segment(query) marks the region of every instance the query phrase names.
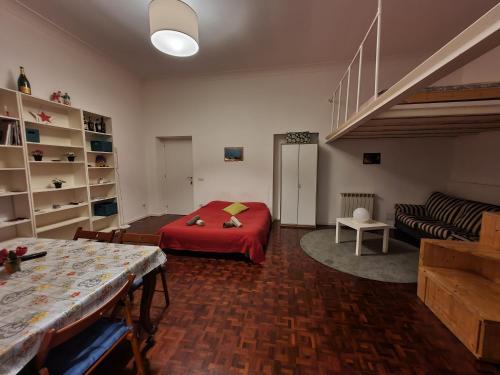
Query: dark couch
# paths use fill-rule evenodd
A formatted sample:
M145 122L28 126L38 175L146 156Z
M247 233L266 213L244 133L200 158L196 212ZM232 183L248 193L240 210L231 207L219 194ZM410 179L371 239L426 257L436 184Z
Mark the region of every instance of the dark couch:
M500 206L493 205L454 197L438 192L433 192L424 205L406 204L396 204L395 209L395 228L406 235L418 240L422 238L451 239L470 241L478 241L480 232L482 215L483 211L500 212Z

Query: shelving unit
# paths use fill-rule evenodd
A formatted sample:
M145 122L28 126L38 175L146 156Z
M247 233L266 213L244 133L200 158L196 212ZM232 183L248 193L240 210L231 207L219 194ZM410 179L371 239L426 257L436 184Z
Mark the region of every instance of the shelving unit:
M22 109L21 115L25 128L35 130L39 135L39 142L31 140L26 143L26 152L29 159L28 166L33 207L34 227L36 235L40 237L71 239L78 225L91 230L89 194L88 189L88 177L86 169L86 157L84 147L84 136L82 120L82 110L24 94L20 94ZM41 161L35 161L31 153L35 150L43 151L43 157ZM56 189L52 182L55 177L65 181L62 188ZM75 154L75 161L69 161L66 154L70 152ZM42 113L50 117L50 121L43 121Z
M19 137L21 145L3 144L0 145L0 241L4 241L16 237L32 237L34 233L32 219L32 208L30 196L28 193L29 189L26 154L24 151L26 146L25 133L20 120L20 104L17 92L5 89L0 89L0 130L4 135L0 139L0 143L4 138L7 130L8 124L13 124L18 127L20 131Z
M89 181L89 190L91 206L91 220L93 230L106 231L116 229L120 227L120 215L116 214L108 216L99 216L94 213L96 203L109 202L116 202L119 211L116 185L117 177L115 165L115 152L98 151L92 150L92 141L103 141L113 143L113 131L111 118L106 116L90 112L83 111L84 123L93 122L103 122L105 125L105 132L101 132L93 130L85 129L85 148L87 160L87 170ZM96 160L98 156L103 156L106 160L105 166L98 166Z
M120 228L120 212L108 216L99 216L94 213L95 204L106 202L115 202L118 208L117 177L115 166L115 154L111 146L108 151L92 151L91 141L113 142L112 121L110 117L101 115L6 89L0 89L0 131L6 123L16 123L19 127L21 144L0 144L0 241L23 236L35 236L49 238L71 239L78 225L90 230L108 230ZM91 130L84 128L84 117L105 124L105 133L96 129ZM62 187L56 189L52 182L56 177L65 181ZM41 161L35 160L31 153L36 150L42 151L43 157ZM104 165L97 164L96 159L99 155L106 159ZM67 157L66 153L73 153L76 160L70 161ZM30 132L28 141L27 128Z

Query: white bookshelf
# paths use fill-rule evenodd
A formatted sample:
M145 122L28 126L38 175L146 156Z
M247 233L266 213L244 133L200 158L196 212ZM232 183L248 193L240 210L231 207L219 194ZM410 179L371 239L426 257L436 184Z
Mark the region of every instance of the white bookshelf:
M93 230L102 231L107 231L120 228L120 215L116 214L108 216L102 216L96 215L94 211L96 203L109 202L115 202L120 210L117 197L117 188L116 184L117 180L116 166L115 162L116 158L114 151L101 151L92 149L92 141L102 141L111 142L114 148L112 121L110 117L86 111L83 112L83 118L99 122L103 121L105 124L105 132L99 131L95 129L85 129L85 148L87 160L87 170L89 182L89 190L91 206L91 222ZM95 158L99 156L105 157L106 161L105 166L98 166Z
M0 128L10 122L19 124L22 141L20 145L0 144L0 241L21 236L36 236L50 238L71 239L78 225L91 230L107 230L120 228L120 213L107 216L94 215L94 204L110 201L118 203L117 178L114 148L110 151L93 150L91 144L93 140L113 142L112 118L6 89L0 89ZM106 132L84 128L84 119L90 116L95 120L104 120ZM26 129L34 129L39 135L39 141L27 138ZM55 177L66 181L61 188L57 188L51 183ZM32 152L39 149L43 154L42 161L35 160ZM107 159L104 166L96 165L96 159L99 155ZM67 157L66 153L73 153L76 160L70 161ZM50 122L43 119L41 112L50 117Z
M0 88L0 130L3 135L0 139L0 241L4 241L16 237L32 237L34 233L32 218L32 210L31 201L29 193L29 183L27 169L27 162L25 150L26 144L25 135L20 118L20 103L18 93L14 91ZM21 144L6 144L2 141L10 142L10 140L4 140L9 124L16 126L19 130L18 140Z
M34 229L37 236L48 238L58 238L71 239L77 227L81 226L87 229L91 229L89 196L88 191L88 178L86 170L85 138L83 130L82 111L76 108L23 94L19 94L22 107L21 117L25 128L34 129L39 132L39 142L32 140L26 142L26 156L29 161L28 166L30 187L33 204ZM41 161L34 160L32 153L36 150L43 151L43 157ZM61 188L56 188L51 181L56 178L66 181ZM75 161L70 161L66 154L72 152L75 156ZM42 112L50 117L50 121L44 121L40 114Z

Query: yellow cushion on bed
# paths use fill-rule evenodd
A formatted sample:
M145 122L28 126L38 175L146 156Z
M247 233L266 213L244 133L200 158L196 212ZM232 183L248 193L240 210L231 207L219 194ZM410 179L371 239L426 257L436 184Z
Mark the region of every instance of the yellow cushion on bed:
M228 206L223 209L223 210L233 216L237 215L242 212L243 212L250 208L246 206L239 202L235 202Z

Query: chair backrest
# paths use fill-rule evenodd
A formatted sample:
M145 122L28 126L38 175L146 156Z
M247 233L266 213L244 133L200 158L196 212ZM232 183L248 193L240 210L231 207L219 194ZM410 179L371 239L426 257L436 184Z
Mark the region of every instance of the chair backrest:
M116 231L114 230L107 232L85 231L82 227L78 227L75 233L73 240L83 239L87 239L92 240L99 242L106 242L111 243L113 240Z
M127 323L130 327L133 324L130 312L129 300L127 299L127 295L135 277L135 274L129 274L125 283L115 294L96 310L80 319L60 329L50 329L45 335L43 339L39 350L35 358L35 363L38 369L42 368L49 352L53 348L62 344L83 331L92 325L102 317L107 312L115 308L119 301L123 300L125 307L125 315Z
M500 213L483 212L480 240L481 244L488 246L496 250L500 251Z
M131 244L150 245L159 247L161 242L161 235L147 234L132 233L128 233L124 231L121 231L119 237L119 243L124 244Z

